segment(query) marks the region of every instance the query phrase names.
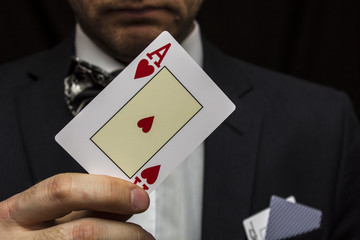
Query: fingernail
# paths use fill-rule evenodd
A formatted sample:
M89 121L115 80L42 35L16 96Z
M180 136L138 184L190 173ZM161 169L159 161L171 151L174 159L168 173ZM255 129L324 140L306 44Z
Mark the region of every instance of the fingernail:
M146 232L147 236L146 237L147 240L156 240L150 233Z
M144 210L147 208L148 204L148 197L146 196L146 192L136 187L131 190L131 199L133 207L136 210Z

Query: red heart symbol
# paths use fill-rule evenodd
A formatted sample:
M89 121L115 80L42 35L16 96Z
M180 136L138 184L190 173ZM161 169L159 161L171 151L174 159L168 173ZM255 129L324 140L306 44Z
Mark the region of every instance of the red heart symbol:
M150 117L144 118L140 120L137 122L137 126L140 128L142 128L142 130L144 133L148 133L151 130L154 118L154 116L152 116Z
M134 79L145 77L151 75L154 71L155 70L153 66L151 65L149 65L149 63L147 59L142 59L138 64L135 75Z
M162 165L158 165L146 169L142 171L141 176L144 180L145 178L148 184L153 184L157 179L159 173L160 167Z

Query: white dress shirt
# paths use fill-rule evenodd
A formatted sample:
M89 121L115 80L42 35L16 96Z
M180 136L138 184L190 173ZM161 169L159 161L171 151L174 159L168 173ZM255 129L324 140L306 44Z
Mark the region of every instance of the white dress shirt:
M201 144L181 165L177 167L159 187L150 194L150 205L148 211L133 216L129 221L138 224L153 235L158 240L177 240L200 240L201 236L202 203L203 181L204 144ZM100 67L109 72L116 70L123 69L125 66L104 52L84 33L77 23L75 38L75 49L77 57ZM203 64L203 56L201 38L199 27L195 21L195 28L191 33L181 44L184 48L201 67Z

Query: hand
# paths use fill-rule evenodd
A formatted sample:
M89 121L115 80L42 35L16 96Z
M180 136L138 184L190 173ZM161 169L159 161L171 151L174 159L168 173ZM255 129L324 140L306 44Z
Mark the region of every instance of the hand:
M149 199L148 195L144 190L133 184L127 181L111 177L85 174L71 173L60 174L47 179L20 193L0 203L0 239L5 240L10 240L25 239L29 240L42 239L59 239L63 240L88 239L155 239L139 226L134 224L124 222L133 214L145 211L149 205Z

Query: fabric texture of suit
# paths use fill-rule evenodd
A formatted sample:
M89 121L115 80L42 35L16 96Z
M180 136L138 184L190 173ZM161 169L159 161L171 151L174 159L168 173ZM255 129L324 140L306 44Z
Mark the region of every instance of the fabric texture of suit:
M360 177L360 128L348 98L340 92L257 67L229 57L222 53L205 41L204 46L204 69L237 106L236 110L206 141L204 188L202 239L246 239L242 223L243 219L269 206L270 195L286 196L294 195L297 201L324 211L321 229L294 239L360 239ZM72 38L55 48L0 67L0 79L3 87L0 101L2 112L0 118L0 201L19 192L48 177L63 172L85 172L54 140L54 136L72 117L65 105L63 93L63 80L67 73L73 51Z

